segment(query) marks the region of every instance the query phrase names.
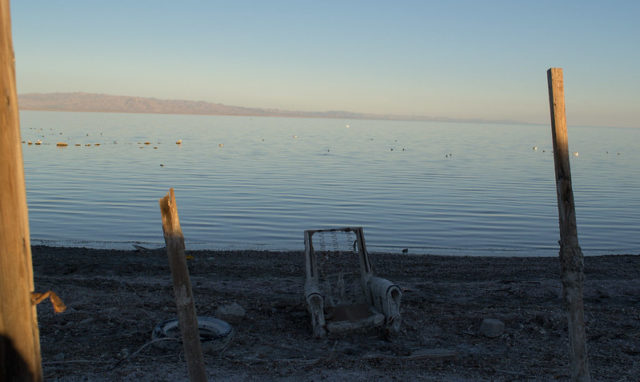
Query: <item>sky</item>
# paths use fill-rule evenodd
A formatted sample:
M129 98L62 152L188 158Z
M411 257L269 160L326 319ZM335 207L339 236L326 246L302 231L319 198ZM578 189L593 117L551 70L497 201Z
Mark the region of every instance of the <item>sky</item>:
M82 92L215 102L229 105L309 111L347 110L353 112L550 123L546 70L551 67L563 67L568 125L640 127L640 1L454 0L449 1L303 0L293 1L119 0L13 0L11 7L18 93Z

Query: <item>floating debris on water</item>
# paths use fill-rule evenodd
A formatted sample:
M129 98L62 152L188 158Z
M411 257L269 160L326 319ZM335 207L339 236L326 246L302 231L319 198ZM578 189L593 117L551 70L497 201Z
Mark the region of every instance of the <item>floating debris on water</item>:
M221 143L217 146L221 148L224 147L224 144Z
M158 149L158 146L154 146L153 149Z
M181 143L182 145L182 139L180 139L176 141L176 144L180 145Z
M81 144L80 143L76 143L75 146L81 146Z
M579 152L575 151L577 152L573 152L573 154L576 158L577 157L579 156Z
M41 145L42 143L42 141L40 140L38 140L34 143L37 145Z
M533 151L537 151L538 149L538 147L537 146L533 146L532 150L533 148Z
M145 145L149 145L152 144L148 141L145 141L144 143Z
M90 147L92 145L90 144L85 144L86 147Z
M68 145L68 143L64 142L57 142L56 146L59 147L67 147Z
M28 146L29 145L32 145L33 144L32 141L27 141Z
M94 146L100 146L100 143L95 143Z

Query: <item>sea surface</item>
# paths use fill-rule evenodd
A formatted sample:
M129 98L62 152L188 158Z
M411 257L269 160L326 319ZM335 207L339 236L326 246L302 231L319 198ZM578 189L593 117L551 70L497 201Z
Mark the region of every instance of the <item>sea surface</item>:
M129 249L135 244L153 248L164 245L158 200L174 187L187 249L304 250L303 230L363 225L369 251L452 255L557 256L559 235L551 131L550 126L536 125L213 116L21 111L21 127L32 244ZM585 255L640 253L640 128L568 127L573 184L580 244ZM57 147L56 142L67 142L68 147ZM41 139L42 145L27 144Z

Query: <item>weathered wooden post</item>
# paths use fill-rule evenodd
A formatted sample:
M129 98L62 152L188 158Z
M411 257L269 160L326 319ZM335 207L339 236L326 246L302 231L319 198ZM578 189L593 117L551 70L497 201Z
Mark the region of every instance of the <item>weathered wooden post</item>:
M178 316L179 326L181 332L189 376L191 382L207 380L199 333L197 318L188 269L186 262L184 238L180 225L173 187L168 194L159 201L162 217L163 231L173 280L173 284Z
M0 199L0 381L42 381L42 376L40 346L36 310L31 301L31 293L34 288L25 186L20 138L19 119L16 88L14 59L11 30L10 9L8 0L0 0Z
M590 376L586 343L583 301L584 261L582 252L578 242L577 228L571 179L564 97L563 73L561 68L552 68L547 71L549 94L554 155L560 234L560 249L559 254L561 266L564 304L568 315L568 328L570 347L571 374L574 381L590 381Z

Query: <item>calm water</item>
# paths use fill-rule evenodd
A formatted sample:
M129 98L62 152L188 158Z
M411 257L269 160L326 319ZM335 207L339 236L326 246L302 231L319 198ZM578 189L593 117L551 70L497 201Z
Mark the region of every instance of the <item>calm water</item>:
M42 146L23 145L32 242L43 244L117 248L132 248L133 242L152 247L164 245L158 201L171 187L175 188L181 222L188 248L230 249L304 249L303 230L350 225L364 226L369 250L380 251L449 254L516 256L557 254L558 224L550 126L544 126L312 119L46 112L21 111L22 139L43 141ZM570 150L579 152L571 161L580 242L585 254L640 253L640 129L630 128L569 128ZM66 148L55 147L60 140L70 143Z

